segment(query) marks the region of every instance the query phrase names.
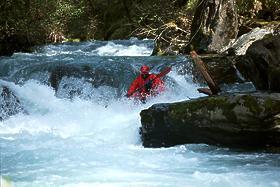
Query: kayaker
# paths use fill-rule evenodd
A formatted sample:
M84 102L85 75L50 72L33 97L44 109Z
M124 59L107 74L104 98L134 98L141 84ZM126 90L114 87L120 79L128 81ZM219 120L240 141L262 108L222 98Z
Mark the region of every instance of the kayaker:
M140 74L131 84L128 90L126 95L127 97L131 97L139 100L144 103L146 102L147 97L155 96L164 91L164 84L162 80L155 74L150 73L150 67L146 65L143 65L140 69Z

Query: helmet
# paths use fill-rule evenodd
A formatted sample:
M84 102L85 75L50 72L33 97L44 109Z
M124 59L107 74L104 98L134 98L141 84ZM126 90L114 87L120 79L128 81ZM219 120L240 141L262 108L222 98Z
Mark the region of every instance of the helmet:
M144 65L140 68L140 72L143 74L148 74L150 70L150 67L145 65Z

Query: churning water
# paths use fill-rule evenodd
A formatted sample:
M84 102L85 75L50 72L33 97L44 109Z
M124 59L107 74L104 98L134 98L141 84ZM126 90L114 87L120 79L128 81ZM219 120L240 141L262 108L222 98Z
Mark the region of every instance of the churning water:
M190 72L191 64L187 57L154 57L150 56L154 44L148 40L141 41L133 39L126 41L101 42L97 41L81 43L41 46L33 54L17 53L10 57L1 57L0 62L0 83L9 87L22 103L23 111L0 122L1 177L11 181L14 186L24 186L28 187L37 186L53 186L136 187L164 187L209 186L214 187L239 186L280 187L280 155L261 152L246 152L206 145L184 145L167 148L144 148L141 144L139 132L140 120L139 112L155 103L162 102L172 102L201 96L196 91L197 86L192 81L192 76ZM140 105L123 97L130 83L135 77L139 68L143 64L147 64L153 67L153 72L158 73L163 67L172 66L172 70L165 79L167 88L165 93L157 98L153 98L144 105ZM73 74L62 77L55 91L50 82L51 72L62 67L70 67L76 70L84 69L91 72L95 80L91 80L86 73Z

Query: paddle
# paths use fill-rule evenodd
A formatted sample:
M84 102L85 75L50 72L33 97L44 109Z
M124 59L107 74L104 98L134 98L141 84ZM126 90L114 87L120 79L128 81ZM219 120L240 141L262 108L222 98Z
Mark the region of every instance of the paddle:
M124 96L129 97L135 93L140 91L141 90L148 84L152 82L156 79L164 76L170 72L171 71L171 67L168 67L166 68L158 74L157 73L156 77L150 80L146 80L144 83L144 85L140 87L130 94L129 95L127 94Z

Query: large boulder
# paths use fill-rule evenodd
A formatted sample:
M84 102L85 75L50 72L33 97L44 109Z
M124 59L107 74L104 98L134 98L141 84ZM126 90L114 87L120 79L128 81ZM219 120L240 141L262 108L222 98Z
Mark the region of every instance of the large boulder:
M191 28L191 50L195 50L200 53L205 52L211 52L218 53L223 47L228 45L232 40L236 39L238 32L238 25L236 5L235 0L199 0L198 3L193 20Z
M0 120L3 120L8 118L8 117L16 114L23 111L23 107L18 97L13 93L11 89L6 86L2 85L0 85Z
M255 28L251 31L241 36L235 41L227 46L223 48L221 52L226 52L230 54L239 55L245 55L247 50L252 44L254 42L263 39L264 36L265 38L265 35L273 33L273 30L263 29L262 29L258 27L256 28Z
M144 147L161 147L172 146L180 144L197 143L202 143L218 145L223 145L231 147L251 147L280 146L280 94L276 93L254 93L248 94L234 93L236 94L207 97L167 104L157 104L145 110L141 111L141 135Z
M236 66L243 76L247 78L252 81L255 86L257 90L269 90L277 92L280 92L280 60L279 62L280 56L280 35L275 35L273 36L267 36L263 39L255 42L247 49L246 55L238 57L236 60Z

